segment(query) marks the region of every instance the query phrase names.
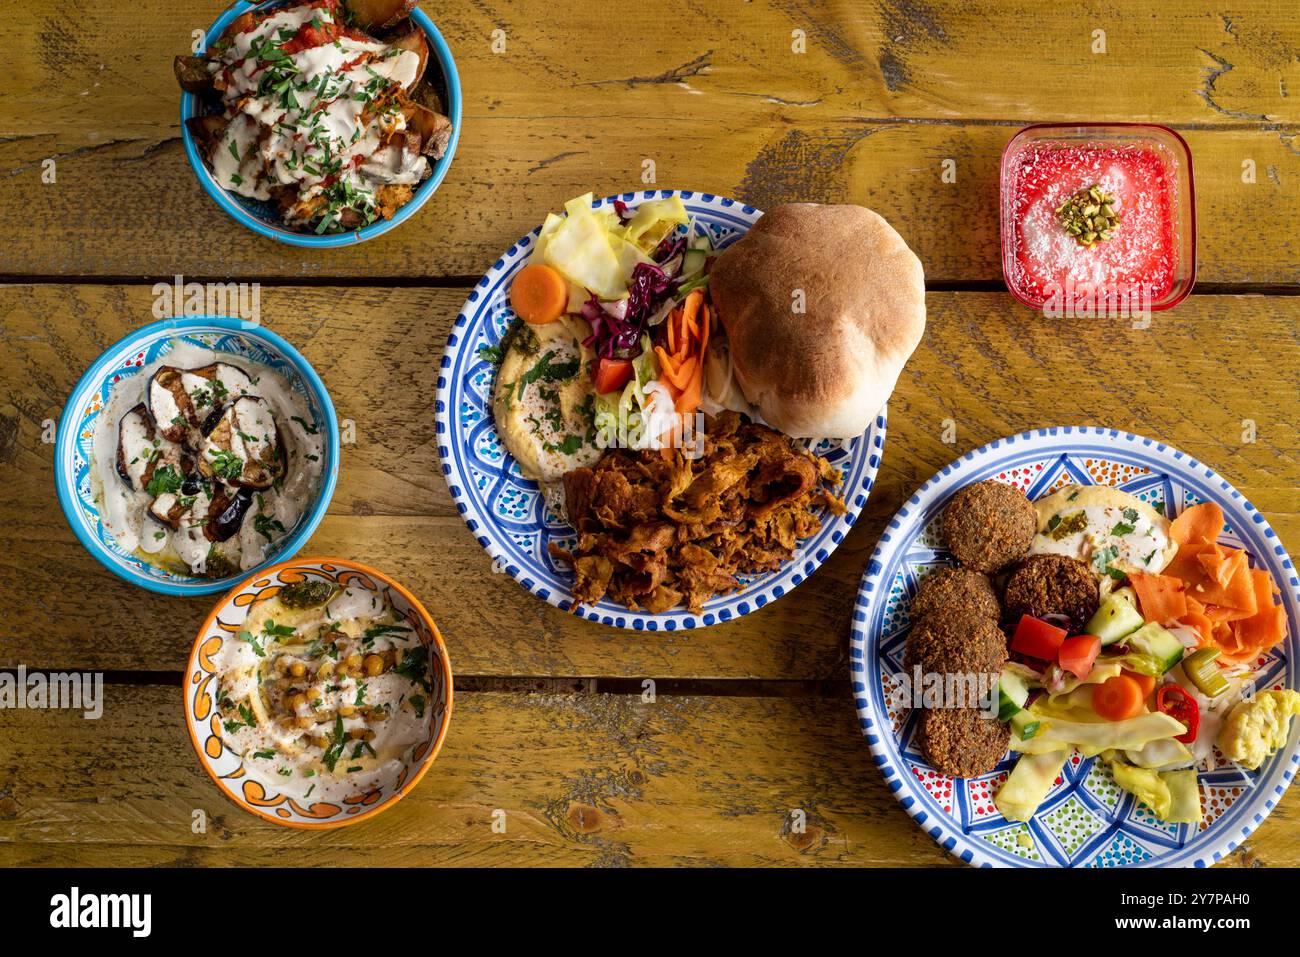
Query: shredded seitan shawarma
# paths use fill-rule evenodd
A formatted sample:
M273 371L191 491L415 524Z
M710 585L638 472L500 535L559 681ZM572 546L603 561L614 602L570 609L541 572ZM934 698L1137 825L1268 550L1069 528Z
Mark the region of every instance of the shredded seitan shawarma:
M724 412L708 421L703 455L693 460L676 449L669 458L658 451L611 450L592 468L574 469L563 476L569 520L579 534L572 551L550 545L552 555L570 562L575 570L574 596L580 603L596 602L606 595L630 608L658 614L681 604L698 614L708 597L740 588L736 575L770 571L792 556L798 542L821 528L815 509L826 507L835 515L845 511L844 503L830 491L841 479L829 461L792 444L787 437L767 427L745 422L735 412Z

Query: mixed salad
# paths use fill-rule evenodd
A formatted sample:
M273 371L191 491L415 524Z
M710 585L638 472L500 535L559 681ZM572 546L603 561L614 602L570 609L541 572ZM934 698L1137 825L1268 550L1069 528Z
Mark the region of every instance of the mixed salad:
M515 275L509 294L514 313L528 327L544 326L575 315L583 320L583 371L590 377L591 400L583 404L589 416L587 436L564 435L575 451L579 439L604 448L619 446L636 450L677 446L684 417L698 411L715 412L725 407L707 393L706 362L724 355L708 296L708 265L715 252L709 230L694 223L678 196L642 202L634 211L620 201L594 210L590 193L567 202L563 215L551 213L545 220L528 263ZM484 356L499 361L502 347L485 347ZM538 418L539 423L557 414L547 409Z
M1013 658L1001 674L998 717L1011 724L1011 748L1022 755L994 801L1007 820L1026 821L1033 817L1073 752L1106 760L1117 785L1140 800L1162 821L1198 824L1202 818L1198 772L1230 764L1253 771L1287 742L1291 717L1300 712L1300 693L1288 689L1254 690L1260 656L1286 638L1286 611L1277 601L1278 590L1267 571L1250 567L1246 553L1216 542L1225 521L1218 505L1206 503L1185 510L1169 527L1176 552L1160 573L1132 571L1112 590L1080 634L1070 635L1065 623L1023 616L1009 644Z

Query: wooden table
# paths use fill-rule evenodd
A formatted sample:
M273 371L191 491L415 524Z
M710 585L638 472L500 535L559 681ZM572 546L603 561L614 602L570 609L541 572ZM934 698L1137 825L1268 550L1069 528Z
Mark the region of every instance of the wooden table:
M845 667L850 613L860 575L883 524L918 484L957 455L1005 434L1053 424L1102 424L1161 438L1214 465L1262 510L1293 550L1299 540L1296 406L1300 366L1300 25L1281 0L1199 4L961 0L663 0L657 3L445 2L431 7L458 60L467 103L459 153L443 188L407 225L360 247L310 253L258 238L229 221L201 191L183 156L171 60L219 11L202 0L53 1L11 8L0 92L0 341L0 666L104 671L108 685L102 720L56 711L0 711L0 864L952 865L887 792L857 728ZM639 188L644 159L654 160L657 183L735 196L760 207L791 200L856 201L887 215L926 264L930 326L889 404L889 434L878 483L859 524L827 564L790 596L742 620L686 635L643 635L592 625L551 608L493 569L453 508L435 453L432 396L440 351L467 287L508 244L573 195ZM328 384L340 415L357 423L328 516L303 553L346 554L389 571L417 592L440 620L457 674L456 712L441 759L411 797L377 819L339 831L309 834L265 824L225 802L200 768L181 725L180 669L209 602L149 595L109 575L76 543L55 502L48 430L81 372L114 340L151 319L152 283L179 275L197 281L261 281L263 321L302 350ZM1109 321L1046 321L1014 303L1001 284L996 212L998 155L1015 130L1035 120L1159 121L1182 132L1194 152L1201 244L1198 292L1143 331ZM1229 863L1300 864L1300 793L1294 789ZM641 700L643 679L658 683L654 704ZM505 834L491 829L495 809L507 812ZM797 808L809 822L803 834L789 826ZM945 160L955 161L956 183L941 181ZM208 816L205 834L190 827L197 809Z

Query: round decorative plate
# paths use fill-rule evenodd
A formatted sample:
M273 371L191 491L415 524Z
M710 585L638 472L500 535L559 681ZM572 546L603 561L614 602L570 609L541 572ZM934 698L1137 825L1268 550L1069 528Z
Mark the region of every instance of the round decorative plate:
M302 829L326 829L347 825L374 816L397 802L417 785L438 755L449 726L453 702L453 679L446 647L432 616L408 590L386 575L361 563L335 558L307 558L283 562L257 572L228 593L207 617L192 646L183 687L185 718L191 742L205 770L225 796L245 810L274 823ZM217 708L218 674L213 659L226 641L234 641L256 605L277 595L282 586L309 580L377 590L428 650L433 686L423 715L424 737L394 768L391 776L376 787L355 793L335 802L299 800L265 784L247 770L244 757L227 747L221 729L222 715Z
M511 246L477 284L456 319L440 366L436 398L437 442L442 468L459 511L498 569L505 571L538 596L561 609L571 609L571 571L550 558L549 541L568 548L576 537L564 518L548 508L538 484L524 477L498 437L490 409L496 367L480 354L485 347L498 344L514 318L507 296L512 276L526 263L540 227ZM787 593L814 571L842 540L864 506L876 474L885 439L886 415L883 408L870 429L852 440L815 442L808 447L827 458L843 477L838 492L849 510L839 517L823 512L820 531L801 542L792 559L774 572L742 580L742 590L710 599L699 616L680 608L658 615L633 611L607 600L578 607L583 617L617 627L654 631L697 628L744 615ZM707 228L717 249L745 234L762 212L734 200L688 191L650 190L603 198L592 203L597 210L620 200L633 209L645 200L679 196L696 225Z
M861 727L888 786L925 832L960 859L977 866L1209 866L1237 847L1277 804L1300 764L1295 726L1287 746L1252 773L1216 757L1215 769L1200 774L1204 820L1199 824L1170 824L1156 820L1133 796L1117 788L1103 763L1074 754L1032 821L1023 824L1004 820L992 801L1016 760L1009 753L991 773L968 779L951 779L929 768L914 739L916 722L910 711L895 709L890 698L901 670L911 599L921 576L950 562L936 522L952 493L968 484L991 478L1017 486L1033 500L1066 484L1105 484L1130 492L1170 517L1199 502L1212 501L1222 506L1226 522L1219 542L1247 551L1252 566L1266 568L1281 591L1289 626L1287 641L1259 661L1257 688L1296 688L1297 624L1300 620L1300 580L1285 550L1261 513L1213 469L1166 445L1137 435L1093 427L1062 427L1034 431L995 441L959 458L922 485L889 523L864 574L855 610L850 651L851 676Z
M339 473L340 440L337 416L323 381L295 348L269 329L234 317L192 316L159 320L134 330L105 351L74 386L59 422L55 459L55 484L59 501L72 530L88 551L110 571L147 590L174 595L204 595L224 591L257 569L249 569L219 580L170 573L123 549L103 525L90 473L96 423L116 385L172 351L179 341L266 366L283 375L307 403L314 426L323 432L326 456L319 493L288 536L280 542L259 569L293 555L308 540L325 516Z

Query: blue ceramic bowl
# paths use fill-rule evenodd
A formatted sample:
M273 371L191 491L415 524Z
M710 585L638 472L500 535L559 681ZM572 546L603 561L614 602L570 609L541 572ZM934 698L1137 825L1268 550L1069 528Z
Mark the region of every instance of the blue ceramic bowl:
M399 209L391 219L378 221L354 231L322 235L301 232L285 227L274 203L251 200L227 191L217 183L201 158L185 121L209 110L198 96L183 92L181 102L181 133L188 160L205 192L234 220L256 233L290 245L313 248L332 248L356 244L387 232L405 221L430 199L447 174L457 147L462 121L462 98L458 72L449 47L429 16L417 7L410 14L411 22L426 34L430 48L430 63L437 63L445 83L447 115L452 125L452 135L445 154L433 165L431 174L416 190L411 200ZM207 31L205 49L223 34L226 28L235 18L251 9L284 3L280 0L260 4L240 0L223 12Z
M235 318L199 316L156 321L131 333L104 352L74 387L59 421L55 453L55 483L60 505L76 537L101 564L128 582L152 591L174 595L201 595L223 592L263 568L291 558L311 536L325 514L338 477L340 439L336 413L322 380L295 348L265 328ZM121 548L102 526L98 507L92 497L90 474L91 449L97 419L114 384L169 352L178 338L237 358L259 362L282 374L305 399L313 420L324 436L325 459L319 492L294 529L260 565L221 580L175 574L155 567Z

